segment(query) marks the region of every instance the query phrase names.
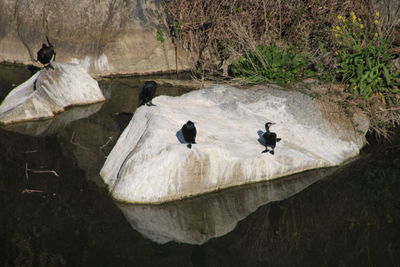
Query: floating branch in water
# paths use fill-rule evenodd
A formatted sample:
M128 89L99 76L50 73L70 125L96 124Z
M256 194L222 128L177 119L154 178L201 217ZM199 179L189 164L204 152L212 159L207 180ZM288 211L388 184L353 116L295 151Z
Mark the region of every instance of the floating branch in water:
M75 133L76 132L73 132L70 140L70 143L74 145L78 146L83 149L85 150L89 150L89 148L83 146L79 143L74 141Z
M59 177L58 173L54 170L42 170L32 169L28 168L28 164L26 161L25 168L25 173L27 181L29 179L28 172L28 171L34 173L50 173L54 175L55 176Z
M30 169L26 169L29 171L33 173L50 173L58 177L59 177L59 176L56 171L52 170L40 170Z
M102 150L112 141L113 137L114 136L110 136L109 138L108 136L108 141L103 145L100 147Z
M29 180L28 171L28 165L26 161L25 167L25 171L26 179Z
M27 189L25 189L20 192L23 194L29 193L27 194L34 193L42 193L45 191L41 190Z

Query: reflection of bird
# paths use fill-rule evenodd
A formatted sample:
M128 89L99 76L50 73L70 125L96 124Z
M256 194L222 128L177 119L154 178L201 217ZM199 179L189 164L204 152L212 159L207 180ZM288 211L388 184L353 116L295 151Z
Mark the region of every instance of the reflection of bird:
M155 104L152 103L152 99L154 98L156 91L157 87L157 83L154 81L145 81L145 82L141 91L139 95L139 98L140 102L139 106L146 104L147 106L151 106Z
M277 137L276 133L270 132L269 128L275 123L269 122L268 121L265 125L266 132L263 135L263 137L265 141L265 145L266 149L261 153L271 152L269 153L274 154L274 149L276 145L276 142L278 142L282 139ZM268 148L268 147L272 149L270 151Z
M189 148L193 147L192 146L191 144L195 144L196 133L197 133L194 123L189 120L186 124L183 125L182 129L182 133L184 138L187 143L190 143L186 146Z
M50 42L47 36L46 37L46 38L48 45L43 43L41 48L37 53L37 61L38 61L44 65L49 64L53 57L54 55L54 59L55 61L56 53L53 46Z

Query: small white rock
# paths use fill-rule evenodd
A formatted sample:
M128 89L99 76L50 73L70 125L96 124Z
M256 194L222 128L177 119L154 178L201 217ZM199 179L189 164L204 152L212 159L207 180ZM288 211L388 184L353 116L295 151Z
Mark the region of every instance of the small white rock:
M58 113L62 112L67 107L71 106L91 104L106 101L97 82L80 66L75 64L51 62L52 68L43 69L34 75L27 81L12 90L4 100L0 106L0 124L9 124L24 121L45 119L53 117ZM36 90L33 89L36 80Z

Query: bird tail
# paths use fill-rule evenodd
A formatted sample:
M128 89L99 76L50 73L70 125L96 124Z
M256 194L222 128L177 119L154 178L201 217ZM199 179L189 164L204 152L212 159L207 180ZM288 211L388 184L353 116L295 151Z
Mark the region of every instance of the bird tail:
M187 146L190 150L192 146L193 145L189 143Z
M47 41L49 46L52 47L53 47L53 46L49 40L47 36L46 35L46 39Z

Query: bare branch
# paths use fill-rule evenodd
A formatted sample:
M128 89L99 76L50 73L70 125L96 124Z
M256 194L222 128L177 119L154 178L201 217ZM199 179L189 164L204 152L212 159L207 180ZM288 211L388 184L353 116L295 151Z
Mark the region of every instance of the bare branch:
M108 141L99 148L103 149L112 141L113 137L114 136L110 136L109 138L108 136Z
M26 162L25 166L25 170L26 180L29 180L28 171L28 163Z
M27 189L25 189L20 192L23 194L29 193L27 194L34 193L42 193L45 191L41 190Z
M31 169L27 169L27 171L29 171L33 173L50 173L58 177L59 177L59 176L56 171L52 170L41 170Z
M89 148L82 146L79 142L75 142L74 140L75 134L75 132L73 132L70 140L70 143L79 147L85 150L89 150Z

